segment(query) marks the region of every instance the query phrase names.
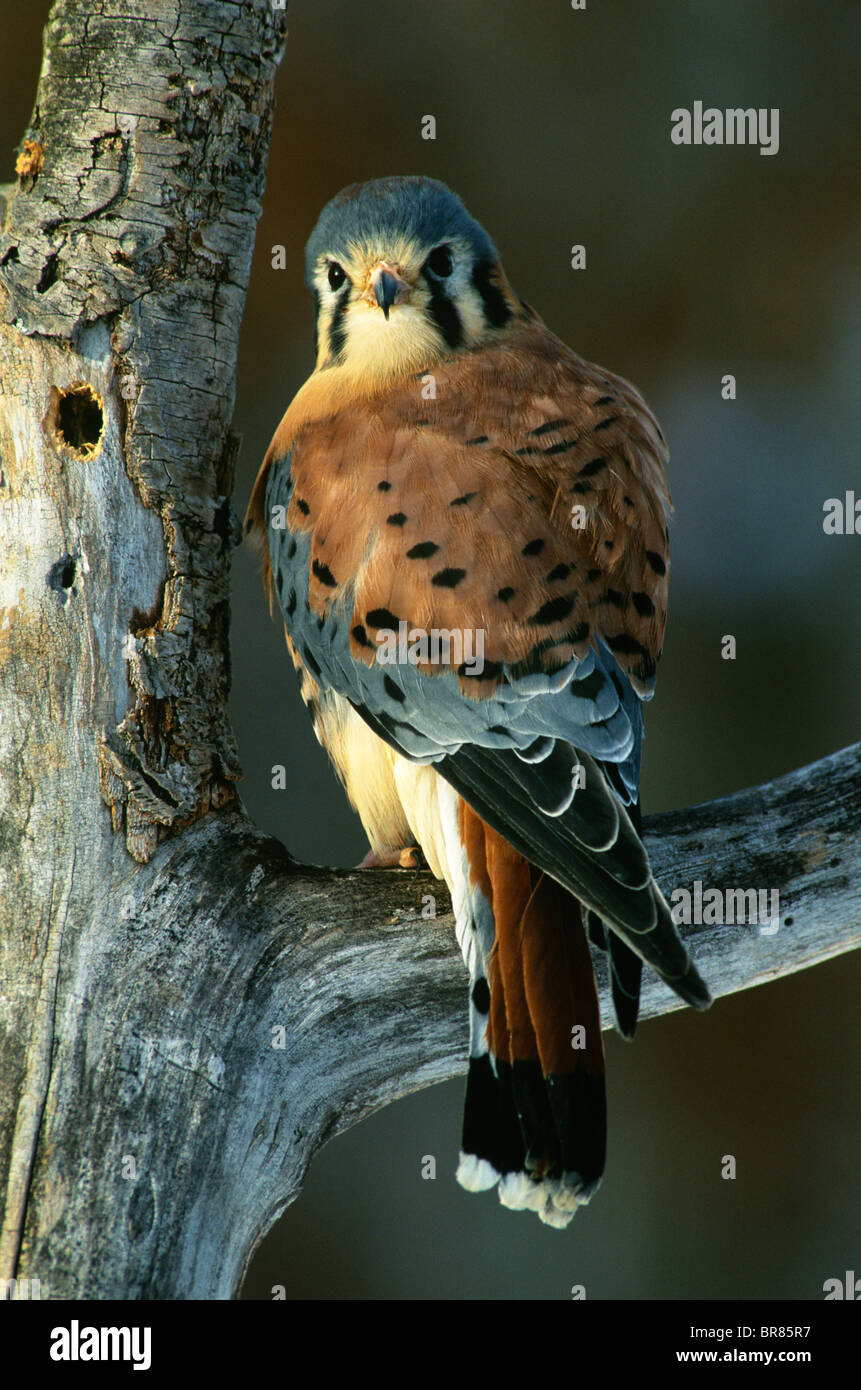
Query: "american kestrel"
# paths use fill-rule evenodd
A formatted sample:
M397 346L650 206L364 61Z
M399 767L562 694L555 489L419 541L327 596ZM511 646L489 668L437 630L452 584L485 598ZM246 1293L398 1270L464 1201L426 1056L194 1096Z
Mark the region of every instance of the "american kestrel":
M500 1201L563 1228L597 1188L604 1167L606 1118L601 1024L589 942L608 953L617 1026L626 1038L635 1032L642 960L697 1009L711 999L676 930L638 834L642 703L652 695L665 624L668 577L666 448L655 418L631 384L573 354L511 289L489 236L445 185L425 177L395 177L350 186L326 205L306 247L306 280L316 302L316 367L286 411L261 465L245 525L263 544L266 591L277 595L302 695L380 863L415 843L450 891L459 940L470 975L470 1056L458 1180L472 1192L498 1185Z

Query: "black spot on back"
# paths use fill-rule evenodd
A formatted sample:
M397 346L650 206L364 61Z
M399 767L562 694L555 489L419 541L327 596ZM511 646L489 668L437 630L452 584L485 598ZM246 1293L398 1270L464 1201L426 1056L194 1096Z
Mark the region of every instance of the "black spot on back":
M401 527L405 524L407 517L403 512L398 512L387 516L387 524L394 526Z
M433 575L431 581L433 585L437 587L454 588L466 577L467 570L454 567L447 567Z
M499 589L496 596L501 602L508 602L510 598L514 596L515 592L515 589L509 586Z
M338 583L327 566L318 560L314 559L312 563L312 572L321 583L329 587L336 587Z
M471 995L473 1004L478 1012L483 1015L488 1015L490 1007L490 990L486 979L482 977L475 981Z
M574 606L574 595L561 595L546 602L529 620L533 625L548 625L560 621L569 616Z
M457 669L457 675L480 681L495 681L501 675L503 667L501 663L491 662L484 662L482 670L467 669L468 664L464 661ZM475 665L471 661L470 666Z
M467 504L479 494L475 491L472 491L454 499L450 504L452 506L462 506Z
M321 669L308 648L307 644L303 644L302 651L306 665L315 677L319 677L321 673Z
M530 437L539 437L547 433L559 430L568 426L570 422L566 419L560 417L546 422L538 427L528 432Z
M388 695L393 699L400 703L405 701L405 694L387 673L384 677L384 687Z
M406 552L407 558L414 559L425 559L430 557L438 551L440 547L435 543L430 541L426 541L417 544L412 547Z
M563 656L558 649L564 644L574 640L570 632L562 637L550 637L536 642L523 659L511 667L511 684L515 684L524 677L534 674L549 675L561 670L568 664L569 658Z
M369 611L366 616L366 623L368 627L379 629L381 628L397 630L400 619L389 610L381 608Z
M543 538L537 538L528 543L523 548L521 553L525 556L533 556L538 554L544 549L545 541Z
M397 720L383 711L377 711L373 716L369 710L358 702L354 702L354 706L361 714L364 710L366 714L371 716L365 720L374 728L375 723L379 725L397 738L397 729L405 730L419 738L424 737L409 722Z
M653 602L648 595L640 591L632 593L632 601L637 612L643 616L651 616L655 610Z
M652 551L646 550L645 555L648 562L655 573L662 577L666 572L666 565L661 555Z
M604 685L604 678L600 670L595 669L589 676L571 681L569 688L573 696L594 701L597 697Z
M626 655L639 655L648 658L648 654L643 646L628 634L623 633L615 637L608 637L604 639L613 652Z

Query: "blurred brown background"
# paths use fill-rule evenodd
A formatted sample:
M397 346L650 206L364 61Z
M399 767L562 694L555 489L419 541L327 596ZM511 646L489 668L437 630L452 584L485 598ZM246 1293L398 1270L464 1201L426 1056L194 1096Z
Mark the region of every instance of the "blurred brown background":
M825 536L822 502L861 485L857 51L861 40L858 4L758 0L592 1L579 13L564 0L414 0L409 4L293 3L264 205L242 338L234 425L244 438L235 505L241 515L260 459L284 408L313 365L311 306L302 284L302 248L323 203L345 183L393 173L428 173L449 182L496 240L512 283L577 351L636 382L656 412L672 449L670 476L675 506L670 627L656 700L649 709L642 799L647 812L691 804L776 776L859 738L861 536ZM291 1297L398 1298L569 1298L571 1284L585 1284L588 1298L821 1298L823 1280L861 1267L861 958L857 954L719 1003L702 1018L688 1012L644 1025L632 1047L607 1034L610 1119L609 1164L600 1194L563 1234L454 1184L463 1084L439 1086L391 1107L328 1146L313 1163L305 1190L257 1251L243 1296L264 1299L280 1283ZM233 714L245 770L242 796L252 816L305 860L350 866L365 852L362 832L310 731L276 624L269 622L253 557L238 551L234 561ZM8 180L33 105L47 2L0 0L0 181ZM669 139L671 110L705 105L780 108L780 152L769 158L755 148L675 147ZM289 765L290 792L270 789L271 766ZM585 243L589 268L570 270L570 246ZM720 659L724 633L737 636L738 660ZM736 1155L738 1179L720 1179L722 1155ZM720 399L725 372L738 379L737 401ZM271 247L286 246L288 270L271 270ZM424 1154L437 1156L437 1180L420 1179ZM437 140L420 139L424 114L436 115Z

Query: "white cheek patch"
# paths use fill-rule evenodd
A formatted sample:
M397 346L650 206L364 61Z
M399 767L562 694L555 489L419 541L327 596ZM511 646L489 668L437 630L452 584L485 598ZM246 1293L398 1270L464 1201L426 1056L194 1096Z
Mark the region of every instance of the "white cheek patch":
M466 344L471 345L487 335L489 330L485 317L483 302L479 293L470 281L457 291L455 301L462 325Z

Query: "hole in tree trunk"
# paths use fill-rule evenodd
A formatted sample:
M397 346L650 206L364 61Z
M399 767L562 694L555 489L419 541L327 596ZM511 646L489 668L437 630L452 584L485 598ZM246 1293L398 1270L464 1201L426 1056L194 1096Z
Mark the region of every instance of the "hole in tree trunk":
M76 575L77 559L76 555L66 554L52 565L46 576L46 584L59 595L61 603L65 604L71 591L73 595L77 592L73 587Z
M86 383L77 383L57 392L53 420L54 433L60 446L72 452L79 460L86 461L92 459L100 447L104 425L102 398Z

